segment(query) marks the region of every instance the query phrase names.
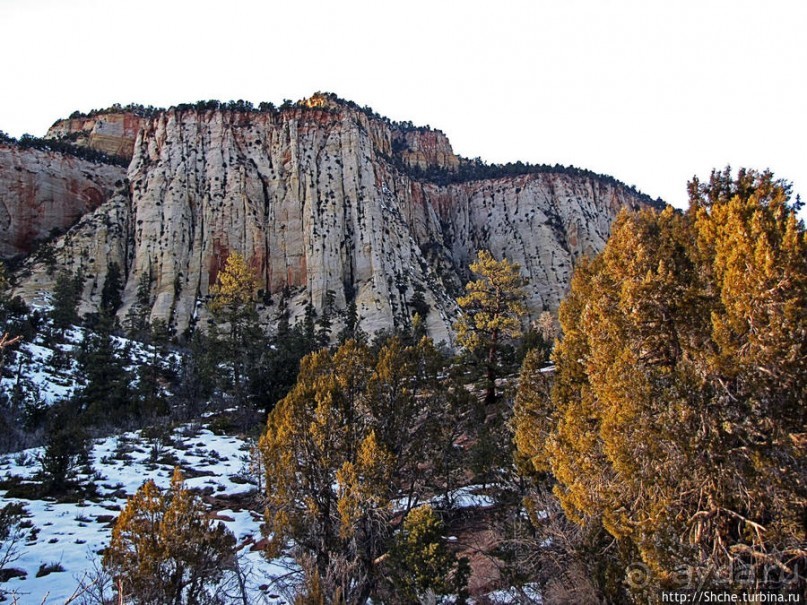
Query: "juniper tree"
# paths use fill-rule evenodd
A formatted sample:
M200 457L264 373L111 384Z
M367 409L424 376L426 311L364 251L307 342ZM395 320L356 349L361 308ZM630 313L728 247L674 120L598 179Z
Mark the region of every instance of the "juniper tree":
M390 574L386 580L392 597L396 603L418 604L425 602L465 604L468 597L467 585L470 569L467 558L460 559L447 547L445 527L438 515L430 505L424 505L412 510L406 518L391 550L391 559Z
M103 568L113 576L120 601L144 605L163 605L169 603L180 605L197 605L218 603L216 586L227 570L234 565L235 539L222 523L210 520L200 497L185 487L182 473L176 468L168 490L164 493L150 480L146 481L129 500L113 527L111 541L103 555Z
M769 565L779 579L793 579L805 564L803 512L807 500L805 452L802 438L807 414L807 233L788 202L790 187L767 172L740 171L735 180L727 172L714 173L709 184L692 183L690 209L684 214L671 210L620 214L603 254L577 266L569 295L559 310L564 337L554 352L557 374L548 404L534 369L523 374L516 417L518 448L537 471L551 472L557 481L556 492L569 518L585 526L601 526L614 538L624 559L613 566L622 570L631 559L648 565L655 585L674 586L681 565L729 583L731 565Z
M396 338L388 340L374 360L367 345L349 340L332 353L325 348L303 358L296 385L271 412L259 444L265 467L267 505L265 530L270 539L270 554L280 553L290 538L297 547L296 556L301 561L313 560L308 580L312 582L314 573L332 595L338 590L347 603L363 603L377 587L383 572L381 563L390 546L392 532L431 481L449 471L441 467L423 468L423 461L438 458L430 454L454 445L437 444L438 427L447 424L459 425L461 420L447 415L455 409L445 405L437 353L426 338L416 347L406 347ZM397 518L393 513L394 497L402 509Z

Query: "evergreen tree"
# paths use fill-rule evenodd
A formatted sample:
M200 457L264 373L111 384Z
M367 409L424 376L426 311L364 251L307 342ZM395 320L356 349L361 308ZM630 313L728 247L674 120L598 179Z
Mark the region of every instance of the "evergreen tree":
M316 312L311 301L306 304L303 320L302 329L302 333L305 345L306 353L314 351L319 348L319 338L317 337L316 324Z
M122 301L121 297L121 293L123 286L121 272L119 265L115 262L110 262L107 266L107 272L105 281L102 289L101 304L101 311L108 314L114 314L116 310L120 307Z
M418 315L425 320L430 310L430 308L425 298L423 287L418 283L414 288L414 292L409 304L412 309L412 316Z
M135 301L127 313L125 321L128 337L145 342L149 333L149 320L151 309L150 284L150 277L148 272L143 272L139 278Z
M299 326L289 330L284 337L279 336L270 341L270 345L263 350L259 363L255 365L253 375L250 380L254 399L257 407L268 414L278 401L287 395L296 382L302 357L308 352Z
M391 551L392 556L391 575L387 578L396 602L417 604L425 602L465 604L468 598L467 583L470 571L467 559L458 560L455 554L451 552L447 546L443 523L433 509L426 504L412 510L407 517Z
M138 382L135 396L137 400L137 415L148 418L167 415L169 411L169 404L162 384L166 378L163 363L167 353L166 346L170 337L170 331L165 320L156 319L151 330L151 335L149 339L151 343L151 351L146 358L137 366L137 374Z
M463 313L454 326L457 333L457 342L482 360L485 368L487 382L485 402L492 405L496 399L496 379L500 374L499 351L504 342L521 336L521 320L526 311L524 304L525 294L523 290L524 280L520 274L520 266L505 259L498 261L488 251L480 250L476 261L470 265L471 271L480 277L466 284L467 295L456 300Z
M366 344L348 341L332 353L325 348L303 358L296 385L271 412L260 445L266 472L267 506L265 531L270 538L272 553L277 554L292 538L302 555L314 559L310 574L318 573L319 581L326 584L330 595L339 590L346 602L363 602L378 588L382 572L378 565L389 548L394 524L392 501L396 495L405 515L437 472L423 472L424 452L443 448L434 443L438 427L457 420L446 415L442 397L435 391L441 387L439 357L428 339L416 347L406 347L394 337L381 349L375 362Z
M249 399L250 387L247 381L256 360L260 359L260 352L265 346L263 334L258 322L255 298L257 280L254 272L242 255L233 251L228 257L224 268L218 275L216 284L211 288L212 300L209 307L218 321L225 323L228 329L227 334L220 342L221 359L230 369L229 384L238 405L245 405Z
M114 577L119 600L138 604L159 605L170 603L178 605L198 605L219 603L215 588L227 569L233 567L235 539L222 523L215 523L209 519L201 498L185 487L181 472L176 468L169 489L165 494L149 479L128 502L115 524L110 544L104 553L103 566Z
M361 329L359 322L358 312L355 298L351 298L347 305L345 313L345 325L339 336L339 342L343 343L349 340L355 340L361 342L366 341L366 335Z
M59 495L78 487L76 479L80 468L89 465L90 440L80 423L80 415L72 402L66 401L57 404L49 410L43 451L39 458L40 468L39 475L43 482L45 493L52 495Z
M62 331L67 329L72 325L79 324L78 308L83 280L79 274L74 274L62 271L57 277L53 293L53 306L50 313L53 324L56 329Z
M131 379L125 365L122 353L116 343L112 331L114 319L104 313L93 331L87 331L78 355L79 369L86 382L76 395L77 400L91 422L101 422L134 414L133 397L130 388Z
M329 289L326 293L325 302L323 306L321 315L317 322L317 339L319 347L326 347L330 345L331 337L332 317L334 312L335 300L335 292Z
M356 448L366 441L365 448L377 447L377 441L363 433L359 395L365 387L371 371L371 362L367 350L349 340L333 356L325 349L303 358L298 383L271 413L260 446L266 470L268 507L266 527L276 553L284 546L287 538L293 537L297 543L314 554L321 578L327 576L331 555L342 550L342 536L353 528L340 531L337 504L340 495L336 475L346 463L356 466ZM298 505L306 500L310 503L302 508Z
M742 566L754 574L775 569L773 580L792 580L807 562L803 549L806 462L801 438L807 417L807 233L788 202L789 187L766 172L741 171L734 180L728 172L714 173L709 185L691 184L692 203L688 212L620 214L603 254L577 266L569 296L559 310L564 337L555 350L556 378L548 405L534 364L524 369L516 417L516 443L536 471L551 471L557 481L556 492L568 516L587 528L601 527L615 539L622 560L612 561L612 573L623 573L628 561L642 561L652 573L651 585L674 587L682 564L716 584L732 585L732 570Z
M180 412L184 420L195 416L201 411L203 404L209 400L215 390L217 379L216 357L210 337L197 329L192 333L187 354L182 356L178 391L182 405L181 409L174 408L174 412Z

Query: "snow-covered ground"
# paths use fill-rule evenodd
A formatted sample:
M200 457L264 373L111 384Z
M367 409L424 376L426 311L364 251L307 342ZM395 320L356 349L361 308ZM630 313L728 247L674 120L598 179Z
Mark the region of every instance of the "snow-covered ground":
M73 503L62 503L51 500L30 500L7 497L7 491L0 490L0 506L16 501L24 505L35 528L36 538L18 545L19 558L9 566L26 573L25 578L13 578L0 587L19 598L19 603L61 605L73 594L80 582L91 581L100 566L103 549L110 543L112 525L129 497L148 479L153 479L159 488L168 488L175 464L187 470L185 485L207 495L208 502L215 502L214 513L237 538L240 568L247 573L250 604L280 605L287 603L277 582L294 569L289 560L268 560L254 546L261 538L260 526L262 521L259 500L253 497L257 488L250 467L250 443L237 437L217 435L204 426L183 425L161 440L143 435L139 430L95 441L92 448L91 461L93 473L81 476L81 480L94 482L99 498ZM39 468L40 447L0 457L0 478L33 479ZM457 508L490 507L494 501L474 487L457 489L453 499ZM500 591L491 595L492 603L517 603L520 595L512 591ZM36 577L40 570L49 567L61 570Z
M237 438L217 435L205 428L186 426L171 432L168 444L161 444L138 433L130 433L95 441L92 452L93 475L83 475L82 480L95 482L100 496L94 500L75 503L7 498L7 491L0 491L0 505L18 501L26 507L30 521L37 529L35 538L19 545L19 558L9 566L25 571L26 578L14 578L3 584L2 589L19 596L19 603L41 603L46 596L48 604L61 604L74 592L80 580L100 566L101 553L110 541L112 524L129 497L149 478L163 489L169 485L175 464L190 471L185 486L201 490L225 508L216 508L217 516L235 536L238 542L241 568L247 571L250 602L277 605L286 602L272 587L273 580L289 573L289 564L282 560L270 561L252 547L260 538L261 514L237 503L250 501L249 494L257 489L249 480L250 443ZM39 448L0 457L0 477L32 478L38 469ZM37 573L48 566L62 570L37 577ZM230 500L235 505L225 507Z
M61 399L69 398L85 383L79 371L76 354L86 335L86 329L74 326L62 334L60 343L47 344L41 334L32 342L22 342L16 352L7 355L3 374L0 378L0 391L9 394L19 389L28 403L38 405L50 405ZM134 378L137 367L153 358L155 352L152 346L134 340L113 336L113 341L116 348L127 361L125 365ZM173 352L159 356L159 362L165 367L179 367L180 357Z
M102 555L111 538L112 525L128 499L148 478L164 489L169 485L175 466L183 468L186 486L203 493L214 517L224 523L237 540L239 566L245 577L251 605L286 605L291 595L282 593L283 583L296 568L289 559L267 560L255 544L261 540L262 513L256 474L251 468L251 443L241 438L216 434L203 424L191 424L178 427L157 438L152 430L131 432L93 441L90 470L79 479L94 484L98 497L71 503L10 497L6 489L0 489L0 507L16 501L26 508L26 539L16 545L17 558L6 567L21 571L20 575L0 584L0 594L5 592L20 605L61 605L72 596L80 584L94 581L100 572ZM84 384L74 356L88 332L76 326L62 334L59 344L48 344L40 335L32 342L23 342L15 353L6 355L4 372L0 379L0 391L8 396L16 391L28 405L47 406L72 395ZM0 456L0 479L32 480L40 467L41 447ZM480 486L467 486L454 491L449 499L456 508L487 509L496 503ZM115 337L116 348L125 354L134 380L136 366L154 358L154 349L139 342ZM518 593L513 589L490 593L487 603L519 603L528 595L530 602L539 602L537 592ZM161 359L162 364L179 367L179 355L170 354ZM107 594L111 596L111 586L107 585Z

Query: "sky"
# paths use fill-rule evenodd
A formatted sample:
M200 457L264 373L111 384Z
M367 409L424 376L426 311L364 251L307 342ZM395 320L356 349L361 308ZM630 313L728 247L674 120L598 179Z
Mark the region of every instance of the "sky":
M205 0L0 0L0 130L17 137L26 132L41 136L54 121L73 112L132 102L162 107L205 99L283 102L305 98L317 91L331 91L392 119L438 128L447 134L457 154L496 163L512 161L572 165L610 175L677 206L686 205L686 182L696 175L705 180L713 168L770 168L807 200L807 3L803 0L475 0L343 1Z

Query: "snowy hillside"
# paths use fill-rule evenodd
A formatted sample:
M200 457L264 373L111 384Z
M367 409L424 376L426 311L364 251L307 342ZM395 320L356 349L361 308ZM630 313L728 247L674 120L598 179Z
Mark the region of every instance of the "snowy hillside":
M114 524L129 500L148 479L164 490L169 487L175 468L181 469L187 487L201 496L210 519L222 522L236 540L236 560L214 589L224 603L248 603L258 605L290 605L302 576L291 558L267 559L262 531L264 516L263 469L255 451L255 442L238 431L247 431L254 436L261 427L258 415L244 416L219 392L212 398L200 398L192 414L181 411L180 379L188 352L176 353L106 333L107 348L99 347L100 334L82 326L57 331L49 320L42 320L33 334L5 354L0 386L0 404L15 424L15 443L10 430L0 460L0 508L16 504L24 510L18 539L0 539L0 602L37 605L108 605L115 597L111 578L102 568L102 557L111 540ZM97 388L94 393L104 412L103 423L79 427L95 438L88 441L88 453L66 491L48 491L45 468L50 434L60 432L60 422L75 423L75 418L59 414L67 400L81 401L92 382L90 374L111 357L118 359L120 373L131 397L143 397L144 368L158 368L150 386L170 407L161 414L138 416L111 405L111 391ZM489 488L467 484L425 501L437 506L477 511L459 515L455 533L444 536L453 548L485 568L488 544L474 541L488 530L473 528L472 515L482 519L498 505ZM481 584L476 594L485 594L483 603L510 603L541 600L531 587L488 592L494 585ZM90 364L86 352L95 347L96 355ZM215 372L226 373L228 369L216 365ZM2 558L10 545L12 557ZM107 357L97 355L98 350L106 351Z
M141 431L95 441L91 456L92 474L81 477L97 487L98 497L76 503L62 503L52 500L30 500L8 497L8 485L32 479L38 469L39 448L0 457L0 475L4 489L0 489L0 503L19 502L24 505L35 529L33 538L19 545L19 558L10 566L24 573L24 577L11 579L1 587L20 598L20 603L41 603L46 596L48 604L61 604L72 595L79 583L93 580L90 574L100 567L100 553L109 543L112 525L127 499L146 479L153 479L160 488L168 487L175 464L184 470L187 487L201 489L215 517L226 525L238 541L240 569L246 574L251 603L285 604L271 580L289 572L283 561L268 562L254 546L260 539L261 511L255 485L250 482L250 444L238 438L220 436L203 427L188 425L171 432L162 439L145 437ZM43 576L48 568L59 569Z

